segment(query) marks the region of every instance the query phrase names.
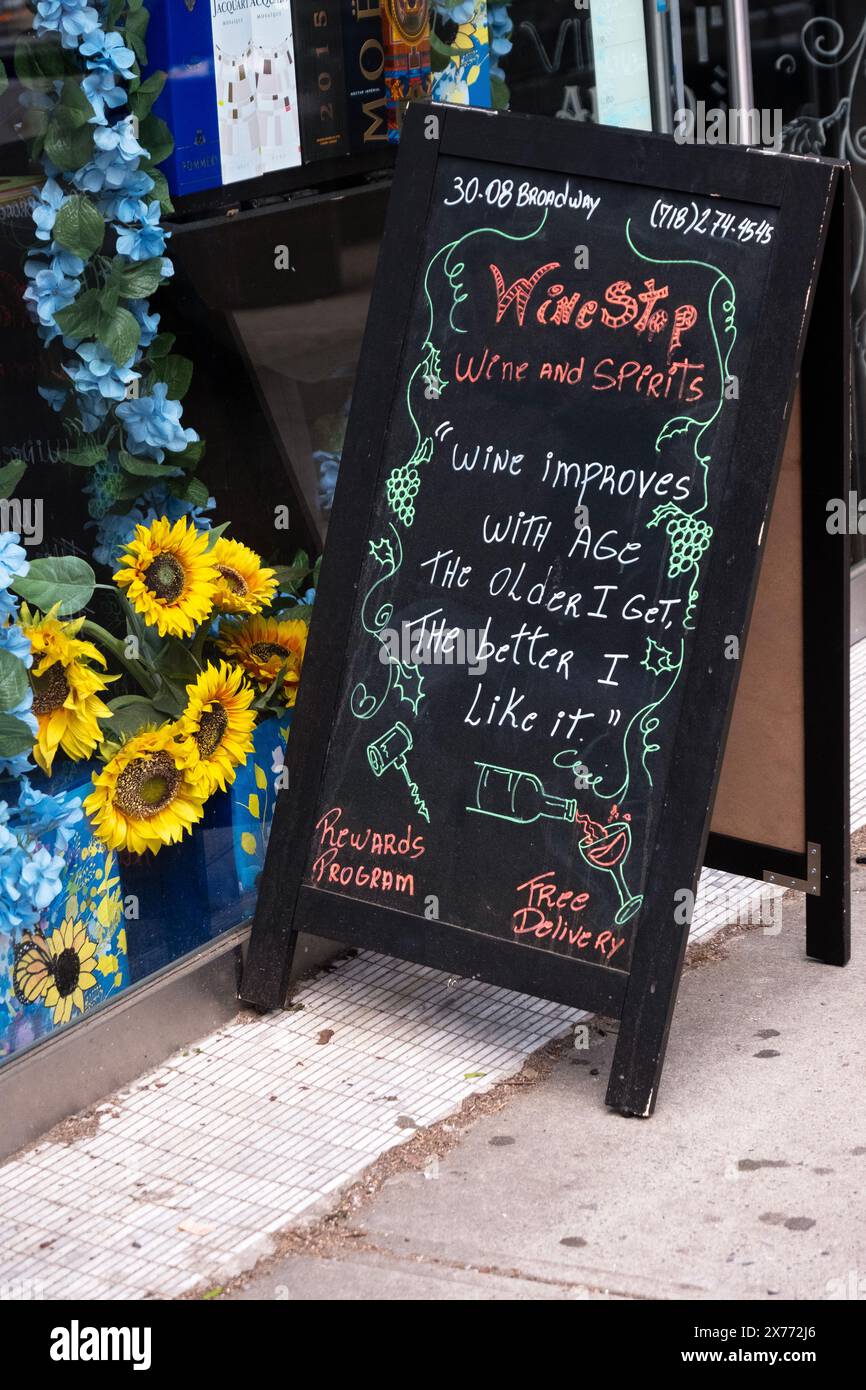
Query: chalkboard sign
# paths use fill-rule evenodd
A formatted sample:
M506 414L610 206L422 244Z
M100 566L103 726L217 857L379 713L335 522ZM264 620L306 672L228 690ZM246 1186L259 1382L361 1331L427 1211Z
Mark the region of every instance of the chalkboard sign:
M741 150L680 148L660 139L520 117L435 108L411 113L400 154L289 755L289 790L280 798L242 995L262 1008L281 1004L293 934L304 929L622 1017L622 1030L607 1101L628 1113L651 1112L688 927L684 907L696 885L765 528L838 166Z

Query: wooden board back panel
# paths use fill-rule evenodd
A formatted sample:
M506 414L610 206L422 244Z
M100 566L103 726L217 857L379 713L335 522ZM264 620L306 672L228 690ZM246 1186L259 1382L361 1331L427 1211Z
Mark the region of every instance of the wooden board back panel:
M742 666L712 819L712 832L800 853L806 851L805 778L805 727L802 540L801 396L798 389L791 418L765 544L756 599L745 649L740 654Z

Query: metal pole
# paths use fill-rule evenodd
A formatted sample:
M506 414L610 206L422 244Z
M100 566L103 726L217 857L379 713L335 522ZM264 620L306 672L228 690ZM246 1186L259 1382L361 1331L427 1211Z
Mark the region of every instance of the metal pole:
M650 87L653 115L653 127L656 132L673 134L673 117L671 97L671 80L670 49L667 22L667 0L644 0L644 7Z
M748 0L726 0L726 19L729 86L729 111L739 113L740 118L737 123L737 143L753 144L751 123L746 114L754 109L754 94L750 39Z

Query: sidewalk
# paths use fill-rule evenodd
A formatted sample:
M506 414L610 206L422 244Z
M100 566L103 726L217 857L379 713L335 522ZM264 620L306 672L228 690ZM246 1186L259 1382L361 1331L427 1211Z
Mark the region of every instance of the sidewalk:
M615 1038L594 1028L588 1052L564 1045L546 1075L515 1090L501 1107L470 1124L443 1158L418 1150L411 1166L386 1178L380 1192L365 1202L359 1192L305 1241L294 1236L290 1252L225 1296L240 1298L486 1300L629 1298L825 1299L866 1295L866 1113L862 1105L866 1067L866 940L866 869L856 869L854 900L855 957L844 971L804 960L802 899L786 900L781 935L747 932L684 973L658 1108L651 1121L627 1120L606 1110L603 1098Z
M764 885L704 870L658 1107L651 1121L624 1120L602 1104L613 1044L610 1025L557 1005L365 952L308 981L289 1010L261 1017L248 1011L109 1099L66 1122L0 1167L0 1286L54 1299L215 1297L525 1299L597 1297L823 1297L827 1288L866 1285L864 1186L866 1181L864 950L865 869L855 875L853 963L843 971L806 961L803 897L784 898L782 933L776 934L779 901ZM852 649L852 825L866 827L866 641ZM575 1026L588 1028L588 1048L575 1048ZM731 923L765 921L745 934Z

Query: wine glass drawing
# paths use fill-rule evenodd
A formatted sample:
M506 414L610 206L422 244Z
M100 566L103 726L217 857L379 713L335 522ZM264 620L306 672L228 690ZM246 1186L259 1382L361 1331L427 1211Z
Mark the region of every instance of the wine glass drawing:
M585 833L578 843L578 849L584 861L589 867L603 870L612 876L621 902L614 919L616 924L621 926L632 918L642 905L643 896L631 894L624 879L623 863L631 849L631 825L625 820L615 821L603 827L589 817L578 814L575 821L584 826Z

